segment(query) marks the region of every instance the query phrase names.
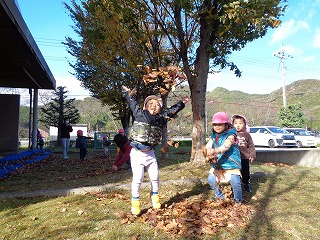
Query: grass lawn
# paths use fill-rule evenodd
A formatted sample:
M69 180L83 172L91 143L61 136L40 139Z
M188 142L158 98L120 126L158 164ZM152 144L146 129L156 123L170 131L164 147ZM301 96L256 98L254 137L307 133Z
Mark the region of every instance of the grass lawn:
M49 198L40 197L26 198L0 199L0 239L319 239L320 220L319 191L320 169L295 166L255 163L251 165L253 193L244 193L245 202L239 210L234 206L230 205L222 211L222 206L213 205L210 200L213 195L206 181L183 182L178 181L165 184L169 180L185 180L191 178L206 179L209 169L208 164L193 164L189 162L189 148L170 148L169 158L165 160L160 160L160 152L157 153L160 169L161 189L160 194L163 210L152 210L148 196L150 188L143 188L141 198L143 214L137 218L130 215L130 190L121 190L74 196ZM56 149L49 158L39 163L31 165L4 179L0 180L0 192L14 192L83 187L114 183L131 183L131 170L124 169L114 174L110 169L115 158L115 152L111 152L109 157L104 157L102 149L90 149L85 162L78 161L79 155L76 149L71 149L70 159L64 160L61 156L60 149ZM207 220L209 215L212 231L200 229L201 221ZM231 216L238 221L230 223ZM191 230L199 234L187 234ZM239 212L245 214L236 217ZM146 173L145 182L149 181ZM196 215L201 216L197 221ZM233 216L227 215L231 212Z

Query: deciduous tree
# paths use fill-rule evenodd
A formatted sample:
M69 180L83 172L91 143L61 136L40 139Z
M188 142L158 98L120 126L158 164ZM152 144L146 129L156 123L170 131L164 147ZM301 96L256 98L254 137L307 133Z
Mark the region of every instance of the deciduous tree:
M93 1L87 3L107 4L110 9L107 13L118 17L116 25L113 18L104 17L106 26L120 38L113 45L126 41L128 47L122 47L124 52L133 47L140 51L141 58L137 58L134 54L131 61L123 59L119 51L112 51L112 49L96 49L97 52L103 51L115 61L116 65L109 65L104 71L108 75L105 79L109 78L110 73L117 74L119 79L132 81L132 85L139 86L139 82L127 70L132 70L133 63L142 61L147 57L142 49L152 42L147 36L159 35L168 52L171 52L169 60L175 64L180 64L187 77L192 99L193 121L192 138L193 142L191 160L195 161L204 159L201 155L201 147L205 142L205 111L206 95L208 73L217 68L228 68L240 77L241 73L234 62L228 62L228 56L234 51L240 50L249 42L264 36L269 28L277 27L281 23L280 19L286 7L283 3L287 1L275 0L256 1L244 0L235 1L225 0L218 1L204 0L187 0L183 1L177 0L160 1L154 0L129 0L115 1L111 0ZM85 75L84 80L88 79L87 86L94 86L95 82L90 80L92 73L106 66L100 65L94 65L89 69L81 72ZM81 51L92 48L91 41L83 41L76 50L76 58L87 53ZM94 25L95 21L89 21L90 25L86 26L82 31L91 31L96 28L101 28L101 25ZM106 35L93 33L92 39L96 38L100 40L105 39ZM150 23L155 31L147 32L145 27ZM101 58L101 64L108 60L108 56ZM84 17L81 13L76 20L77 23ZM95 20L103 14L91 16ZM118 35L120 26L123 31L122 35ZM114 70L117 65L116 72L107 70ZM138 41L132 41L141 39L140 45ZM119 89L119 84L115 87Z

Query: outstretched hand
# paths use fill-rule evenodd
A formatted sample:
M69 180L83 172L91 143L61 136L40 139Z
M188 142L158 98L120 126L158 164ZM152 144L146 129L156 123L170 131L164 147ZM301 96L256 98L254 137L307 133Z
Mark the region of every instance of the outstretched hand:
M127 87L122 85L122 89L130 95L128 96L132 96L136 94L136 88L133 88L132 90Z
M190 101L191 98L188 96L186 98L185 96L182 100L182 101L185 105L188 101Z
M127 92L128 92L132 91L127 87L123 85L122 84L122 89Z

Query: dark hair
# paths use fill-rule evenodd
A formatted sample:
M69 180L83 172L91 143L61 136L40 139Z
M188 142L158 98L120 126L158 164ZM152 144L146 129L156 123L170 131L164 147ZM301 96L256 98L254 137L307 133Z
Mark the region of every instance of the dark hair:
M121 134L116 134L114 137L113 142L116 143L117 147L121 148L125 145L128 140L126 137Z

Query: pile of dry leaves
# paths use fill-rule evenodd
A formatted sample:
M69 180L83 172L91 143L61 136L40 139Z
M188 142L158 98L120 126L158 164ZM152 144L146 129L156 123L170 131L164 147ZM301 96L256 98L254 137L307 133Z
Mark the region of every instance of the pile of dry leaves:
M227 228L231 231L233 227L239 227L237 226L246 227L254 211L252 206L243 204L236 204L233 200L228 197L224 201L198 200L194 200L184 199L158 210L154 209L150 209L145 213L141 214L141 216L137 217L127 213L121 212L118 214L121 218L122 224L130 224L136 221L140 221L151 224L153 226L165 232L174 237L178 235L187 238L198 237L202 235L215 235L220 231Z

